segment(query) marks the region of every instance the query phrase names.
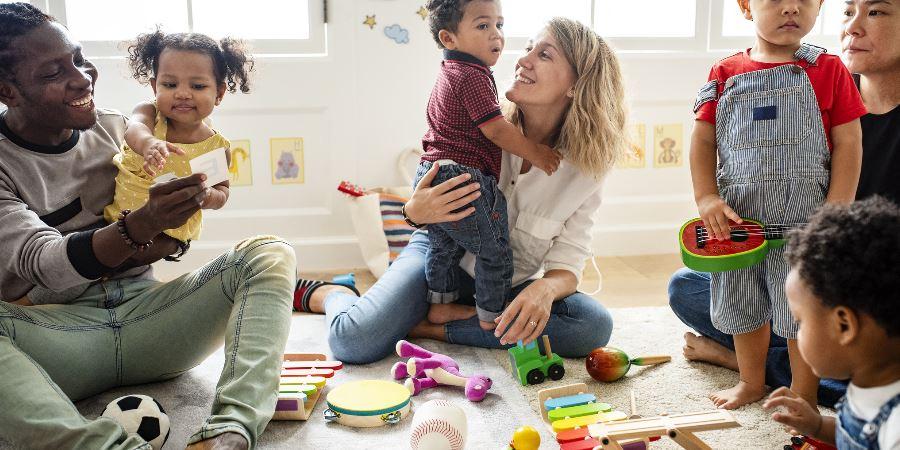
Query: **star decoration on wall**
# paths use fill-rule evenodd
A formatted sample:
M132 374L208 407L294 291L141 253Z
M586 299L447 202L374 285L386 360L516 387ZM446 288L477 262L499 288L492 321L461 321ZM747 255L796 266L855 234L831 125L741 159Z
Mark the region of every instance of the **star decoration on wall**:
M417 14L421 16L422 20L424 20L427 18L428 14L428 10L423 6L421 6L416 13Z
M377 23L375 19L376 15L366 15L366 19L361 23L368 26L369 26L370 29L374 29L374 28Z

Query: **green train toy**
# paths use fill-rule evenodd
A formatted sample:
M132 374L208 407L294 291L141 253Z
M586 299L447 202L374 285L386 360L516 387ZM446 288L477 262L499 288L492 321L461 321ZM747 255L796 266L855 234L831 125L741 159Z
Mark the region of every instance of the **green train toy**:
M545 352L542 355L535 341L525 345L520 340L517 345L508 349L511 369L523 386L543 383L546 377L552 380L561 380L565 374L562 358L552 352L548 336L544 335L542 339Z

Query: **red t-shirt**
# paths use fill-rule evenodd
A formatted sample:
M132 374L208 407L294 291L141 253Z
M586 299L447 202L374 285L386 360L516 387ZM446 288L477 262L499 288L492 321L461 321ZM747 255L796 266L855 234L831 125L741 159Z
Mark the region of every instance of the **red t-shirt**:
M820 110L829 148L832 148L830 132L833 127L844 124L863 116L867 112L860 95L848 70L836 55L823 54L818 57L815 65L807 65L806 71L814 90ZM722 60L715 64L710 71L709 80L717 80L718 94L722 95L727 79L735 75L760 70L768 69L793 62L775 63L756 62L750 58L750 49ZM696 113L696 119L715 124L717 100L702 104Z
M445 50L445 58L428 102L426 114L429 128L422 140L424 153L422 160L434 162L443 159L451 159L457 163L478 169L485 173L499 178L501 162L501 149L483 134L479 127L494 120L503 120L497 90L491 71L473 56L462 52Z

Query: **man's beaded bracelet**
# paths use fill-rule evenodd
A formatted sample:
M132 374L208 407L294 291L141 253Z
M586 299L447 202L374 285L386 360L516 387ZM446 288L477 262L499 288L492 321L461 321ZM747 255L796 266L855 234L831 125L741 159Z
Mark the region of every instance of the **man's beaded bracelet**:
M131 210L125 209L120 212L116 223L118 231L129 247L136 251L141 252L147 249L153 244L152 240L143 243L139 243L132 239L127 230L125 219L127 215L131 213Z
M419 224L411 220L407 214L405 208L405 204L401 206L401 213L403 217L405 222L410 226L417 229L422 228L425 226L420 224Z

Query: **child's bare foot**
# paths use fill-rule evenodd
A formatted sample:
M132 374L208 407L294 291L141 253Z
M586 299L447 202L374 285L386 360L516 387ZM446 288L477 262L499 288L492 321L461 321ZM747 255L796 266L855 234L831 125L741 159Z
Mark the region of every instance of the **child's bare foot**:
M757 401L763 398L766 393L765 385L754 386L740 380L737 385L731 388L713 393L709 397L714 403L716 407L731 410Z
M483 321L479 320L479 324L482 329L485 330L494 330L496 327L496 323L487 321Z
M462 305L452 303L448 304L432 304L427 315L428 321L435 324L444 324L452 321L469 319L477 314L475 308L471 306Z
M685 344L683 347L683 354L687 360L706 362L736 371L738 370L737 358L735 352L706 337L696 335L690 332L684 333Z
M246 439L240 434L232 432L227 432L208 439L191 444L186 447L186 450L245 450L249 448L249 445Z

